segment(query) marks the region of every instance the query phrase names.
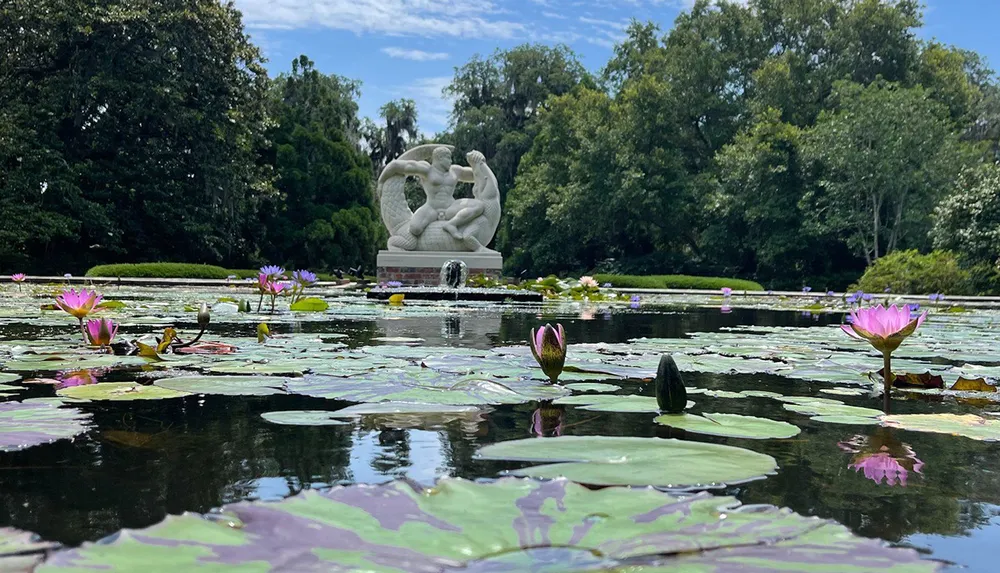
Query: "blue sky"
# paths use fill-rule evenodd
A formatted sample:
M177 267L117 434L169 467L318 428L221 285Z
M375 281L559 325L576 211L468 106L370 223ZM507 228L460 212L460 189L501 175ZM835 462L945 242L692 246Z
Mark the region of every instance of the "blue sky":
M484 54L526 42L565 43L578 53L585 65L595 71L605 64L630 19L655 20L666 30L690 0L236 0L252 38L263 48L272 75L288 70L292 59L303 53L312 58L323 73L334 73L362 81L361 115L375 117L380 106L388 100L407 97L417 101L420 131L431 135L446 128L451 105L440 94L456 68L476 53ZM994 67L1000 66L1000 43L996 40L995 27L1000 18L1000 0L928 0L922 36L977 51L986 56Z

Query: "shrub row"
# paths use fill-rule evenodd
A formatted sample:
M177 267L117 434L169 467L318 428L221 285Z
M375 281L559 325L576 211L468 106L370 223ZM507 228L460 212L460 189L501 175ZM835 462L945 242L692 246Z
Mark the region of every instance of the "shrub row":
M717 277L705 277L682 275L651 275L647 276L631 275L599 274L594 277L601 284L610 283L613 287L624 288L713 290L718 290L726 287L731 288L735 291L764 291L764 287L758 283L746 280Z
M178 278L201 279L225 279L234 273L227 269L218 266L198 264L178 263L141 263L137 264L119 264L99 265L87 270L86 277L142 278Z
M260 271L256 269L227 269L218 266L199 264L177 263L140 263L138 264L113 264L96 266L88 270L85 276L90 277L131 278L161 278L212 279L223 280L235 275L238 279L256 278ZM338 280L331 274L317 273L319 280L324 281L331 281Z

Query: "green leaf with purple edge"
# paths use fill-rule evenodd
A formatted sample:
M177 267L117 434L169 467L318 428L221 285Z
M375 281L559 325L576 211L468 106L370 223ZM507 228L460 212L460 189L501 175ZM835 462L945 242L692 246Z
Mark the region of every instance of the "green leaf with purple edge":
M75 408L61 408L57 405L34 402L2 402L0 406L0 452L17 451L63 439L70 439L86 432L90 428L91 416Z
M477 459L543 462L548 464L514 471L513 475L543 478L565 477L580 483L603 486L650 485L684 489L714 487L761 478L774 473L778 465L771 456L740 448L715 444L651 438L590 436L563 436L554 438L515 440L488 445L477 452Z
M444 478L430 491L401 480L378 486L358 485L334 488L326 492L307 491L276 503L246 502L231 505L208 518L192 513L174 516L144 530L127 530L105 542L55 552L36 571L42 573L145 570L152 562L163 571L262 571L288 569L327 571L366 571L384 573L461 570L507 572L534 571L658 571L670 566L685 566L685 570L713 570L751 565L759 569L808 572L825 571L934 571L938 564L922 560L914 550L889 548L879 542L858 537L836 523L803 516L768 505L742 509L734 498L699 494L681 498L651 489L609 488L595 491L565 480L538 481L505 478L491 484Z
M401 369L381 369L346 378L339 377L308 375L303 378L290 380L287 385L289 393L331 399L362 403L389 402L405 402L429 404L478 405L518 404L541 400L550 400L570 394L568 389L535 380L505 379L495 379L484 376L464 376L440 372L427 368L409 367Z

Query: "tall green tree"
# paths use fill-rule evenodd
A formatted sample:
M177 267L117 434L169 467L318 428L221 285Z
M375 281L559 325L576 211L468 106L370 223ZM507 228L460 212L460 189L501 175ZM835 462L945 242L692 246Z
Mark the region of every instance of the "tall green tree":
M293 266L323 270L373 264L383 233L374 203L370 161L358 145L357 98L359 94L358 84L345 78L320 73L308 58L303 56L292 62L292 71L275 79L271 91L271 108L275 126L270 135L273 144L272 157L280 197L269 203L264 218L267 241L265 250L268 260Z
M896 84L880 82L865 86L843 81L837 85L833 95L834 109L823 112L805 138L802 154L816 172L817 189L806 196L812 220L819 228L845 236L849 246L869 263L896 249L928 247L928 236L933 208L953 186L961 170L974 160L974 154L963 146L951 128L947 108L931 99L923 88L904 88Z
M376 179L386 165L401 156L419 137L418 122L418 115L415 102L409 99L402 99L388 102L380 108L380 118L383 124L377 124L367 119L362 128L362 135L367 147L373 170L373 174Z
M1 248L11 257L32 258L35 270L81 270L91 263L103 261L177 260L233 264L244 262L257 251L251 228L260 198L271 191L268 172L258 161L266 117L265 96L267 80L259 51L244 33L241 16L232 3L213 0L42 0L4 3L0 10L0 108L15 123L11 130L29 137L29 142L4 145L0 164L14 168L1 179L0 214L35 211L27 220L38 225L39 237L26 236L17 229L25 220L0 217L0 233L14 241Z
M468 63L456 69L452 83L444 91L455 99L450 133L444 138L461 152L477 150L483 153L497 177L502 201L513 184L521 158L532 145L531 124L549 97L566 94L582 83L593 86L593 81L577 57L568 47L525 44L508 50L499 50L489 57L474 56Z

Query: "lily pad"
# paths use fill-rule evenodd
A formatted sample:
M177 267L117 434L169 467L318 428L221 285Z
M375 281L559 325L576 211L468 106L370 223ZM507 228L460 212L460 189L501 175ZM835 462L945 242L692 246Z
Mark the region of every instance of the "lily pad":
M772 474L778 467L773 457L752 451L723 445L652 438L587 436L563 436L554 438L509 441L486 446L477 452L477 458L549 463L544 465L513 471L513 475L542 478L564 477L580 483L605 486L650 485L689 489L749 481Z
M775 392L766 391L750 390L745 390L738 393L746 397L766 398L777 399L783 397L783 395Z
M290 310L294 312L324 312L329 309L329 304L324 300L316 298L306 298L290 304Z
M756 439L787 439L797 435L802 431L796 426L783 422L743 415L706 413L701 415L685 414L659 416L654 420L658 423L694 433L725 437Z
M405 402L431 404L476 405L519 404L539 400L550 400L567 395L569 391L562 387L548 384L539 381L511 379L497 380L486 377L454 375L416 367L403 369L381 369L348 378L312 375L289 381L287 387L290 393L330 399L337 399L361 403L388 402Z
M743 511L735 499L696 495L679 498L656 490L612 488L595 491L565 480L539 481L506 479L487 484L447 478L428 491L401 481L375 486L336 487L327 492L306 491L279 502L234 503L208 518L193 513L170 517L145 530L123 532L110 541L55 552L37 572L124 570L151 563L163 571L235 571L288 569L326 571L433 572L467 570L506 573L521 571L650 571L673 564L693 570L740 567L749 563L763 570L814 571L819 563L834 563L837 571L934 571L937 564L921 560L914 550L888 548L876 541L856 537L837 523L809 518L770 506L756 506Z
M18 380L22 377L16 374L0 372L0 383L8 383L13 382Z
M622 388L616 385L599 383L574 383L570 384L564 384L565 387L575 392L584 392L607 393L618 391Z
M232 361L216 365L207 369L209 373L250 375L256 374L267 375L301 375L309 368L301 362L289 361L282 361L270 363L249 363Z
M557 405L572 405L584 410L606 412L637 413L661 413L656 398L631 395L627 396L613 395L586 394L563 397L552 402ZM695 402L688 401L686 408L692 407Z
M818 399L815 401L802 400L797 403L788 403L784 404L784 408L790 411L813 417L821 418L816 421L828 421L831 416L837 417L848 416L855 418L866 418L877 419L883 415L882 411L874 409L846 405L842 403L829 403L834 401L826 401L822 399Z
M68 387L57 390L56 396L80 400L115 401L150 400L169 399L189 396L189 393L155 386L130 383L101 383L97 384Z
M263 376L184 376L180 377L163 378L155 381L154 385L162 389L188 394L207 394L233 396L265 396L285 393L284 386L290 379L281 377Z
M41 541L38 535L10 528L0 528L0 571L14 573L12 572L31 571L41 561L46 551L51 551L61 546L57 543Z
M0 452L17 451L34 446L72 438L88 431L91 416L77 409L71 408L61 408L57 405L34 402L29 403L19 402L2 402L0 406ZM2 554L2 545L0 545L0 554Z
M861 389L847 388L825 388L820 390L820 392L831 395L844 396L861 396L868 395L870 392Z
M284 411L268 412L260 415L264 420L276 424L282 425L313 426L348 425L348 423L334 418L336 412L311 410L301 410L299 411Z
M1000 441L1000 420L983 418L973 414L960 415L956 414L908 414L904 415L892 415L883 417L882 421L885 426L912 431L938 433L960 436L975 440L989 442Z
M490 409L473 406L392 402L362 404L348 407L333 413L337 417L362 419L365 427L401 429L419 428L424 429L433 429L440 428L454 421L459 421L465 430L472 433L484 419L483 414Z

